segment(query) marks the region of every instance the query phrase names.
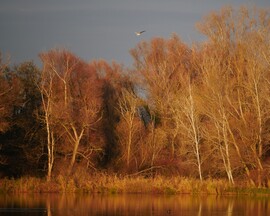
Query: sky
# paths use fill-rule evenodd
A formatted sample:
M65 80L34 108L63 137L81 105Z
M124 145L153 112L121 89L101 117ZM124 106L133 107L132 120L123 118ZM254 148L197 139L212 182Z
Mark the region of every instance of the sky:
M40 52L45 52L55 48L66 49L70 51L88 62L94 60L103 59L109 62L115 61L126 66L132 65L132 59L128 51L134 47L142 40L149 41L155 37L169 38L175 32L187 45L205 38L196 30L195 24L212 11L220 10L222 7L230 5L234 7L238 7L242 5L270 8L270 0L75 0L0 0L0 50L3 56L10 56L10 60L12 64L18 64L27 61L34 61L37 65L41 64L38 56ZM147 31L138 37L134 32L143 30Z

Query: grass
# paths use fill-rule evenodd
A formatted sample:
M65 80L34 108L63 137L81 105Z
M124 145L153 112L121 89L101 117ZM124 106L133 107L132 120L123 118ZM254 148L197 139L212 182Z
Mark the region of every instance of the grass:
M88 176L80 174L75 175L71 178L60 175L54 178L48 183L45 178L27 177L23 177L19 179L0 179L0 193L102 193L106 194L127 193L159 194L212 194L221 195L236 194L234 195L243 194L255 195L258 194L270 195L270 189L266 188L258 188L252 187L247 184L243 183L236 185L231 185L225 180L220 179L218 180L210 179L202 181L195 179L176 176L172 177L157 176L154 178L146 178L142 176L131 177L127 176L110 175L103 173L99 173L94 175Z

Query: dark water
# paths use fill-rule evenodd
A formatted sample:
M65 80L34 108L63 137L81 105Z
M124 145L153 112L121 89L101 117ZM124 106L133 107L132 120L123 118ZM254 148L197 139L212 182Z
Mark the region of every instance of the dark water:
M210 215L215 216L257 216L270 215L270 197L263 196L259 197L243 196L202 196L180 195L167 196L163 195L78 195L70 194L66 195L52 194L19 194L17 195L0 195L0 215L43 215L52 216L56 215L67 216L71 215L116 216L137 216L141 215L150 216L170 216L174 215L187 216L193 215L200 216Z

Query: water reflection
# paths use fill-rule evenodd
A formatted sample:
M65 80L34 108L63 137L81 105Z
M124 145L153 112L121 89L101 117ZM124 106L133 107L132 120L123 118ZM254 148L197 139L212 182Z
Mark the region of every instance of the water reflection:
M264 197L234 196L225 196L221 197L213 196L201 196L179 195L172 196L158 195L102 195L98 194L94 195L80 195L70 194L66 195L52 194L20 194L16 195L0 195L0 215L28 215L45 215L49 216L64 215L97 215L101 216L104 215L109 216L116 215L122 216L126 215L130 216L134 215L161 216L181 215L182 216L196 215L200 216L211 215L222 215L226 216L239 215L261 216L270 215L270 197Z

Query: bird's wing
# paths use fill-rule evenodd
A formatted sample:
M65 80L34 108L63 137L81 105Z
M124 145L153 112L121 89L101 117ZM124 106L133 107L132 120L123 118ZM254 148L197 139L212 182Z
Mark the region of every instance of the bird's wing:
M136 35L140 35L146 31L144 29L143 31L135 32Z

